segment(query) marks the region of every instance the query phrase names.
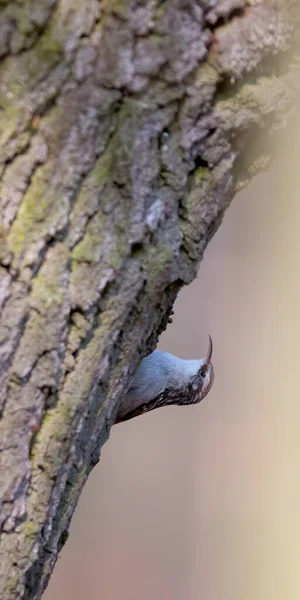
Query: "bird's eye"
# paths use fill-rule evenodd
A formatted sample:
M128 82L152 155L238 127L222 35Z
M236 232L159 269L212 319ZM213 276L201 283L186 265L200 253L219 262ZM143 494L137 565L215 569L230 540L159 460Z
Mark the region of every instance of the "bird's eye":
M205 378L206 374L206 370L202 369L200 372L200 376L203 378Z

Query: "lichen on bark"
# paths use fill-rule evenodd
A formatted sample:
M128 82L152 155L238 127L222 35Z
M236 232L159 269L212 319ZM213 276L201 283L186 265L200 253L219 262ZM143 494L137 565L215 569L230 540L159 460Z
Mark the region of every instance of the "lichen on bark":
M299 96L299 68L296 43L299 12L297 1L195 0L33 0L2 2L0 6L0 397L0 529L0 595L3 600L40 599L53 568L81 490L114 421L117 406L141 357L155 346L159 333L166 325L177 291L195 277L202 255L235 192L268 163L272 142L286 123Z

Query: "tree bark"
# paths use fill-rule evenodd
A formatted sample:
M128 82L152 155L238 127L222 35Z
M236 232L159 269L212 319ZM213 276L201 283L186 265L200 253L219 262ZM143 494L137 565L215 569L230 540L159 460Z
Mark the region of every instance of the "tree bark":
M221 222L225 210L237 191L269 161L272 139L280 147L281 131L299 95L299 65L295 57L298 17L297 0L218 0L29 0L22 2L1 0L0 27L0 310L0 469L0 596L2 600L39 599L49 579L84 482L99 457L100 448L108 436L120 400L141 357L154 348L159 334L165 326L178 290L194 278L205 247Z

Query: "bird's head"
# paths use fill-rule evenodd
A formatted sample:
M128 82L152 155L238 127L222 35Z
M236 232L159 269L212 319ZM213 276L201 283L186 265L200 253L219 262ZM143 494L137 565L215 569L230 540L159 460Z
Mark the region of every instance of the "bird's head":
M189 387L191 391L191 396L195 395L194 396L194 403L200 402L208 393L213 385L214 379L214 371L213 366L211 362L213 347L211 336L209 336L209 347L206 356L201 360L201 364L196 373L191 376L189 383Z

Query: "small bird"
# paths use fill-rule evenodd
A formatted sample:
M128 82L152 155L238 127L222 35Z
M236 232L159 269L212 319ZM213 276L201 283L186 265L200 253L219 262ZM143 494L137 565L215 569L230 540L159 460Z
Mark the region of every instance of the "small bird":
M116 423L122 422L149 411L162 406L173 405L185 405L198 403L207 395L213 384L214 378L214 370L211 361L213 346L211 337L209 335L209 348L205 358L197 360L184 360L164 351L156 350L143 359L137 370L127 394L121 403L117 412Z

